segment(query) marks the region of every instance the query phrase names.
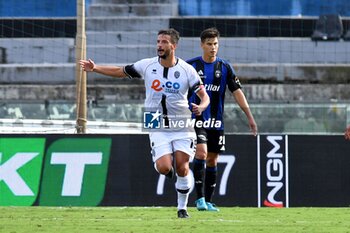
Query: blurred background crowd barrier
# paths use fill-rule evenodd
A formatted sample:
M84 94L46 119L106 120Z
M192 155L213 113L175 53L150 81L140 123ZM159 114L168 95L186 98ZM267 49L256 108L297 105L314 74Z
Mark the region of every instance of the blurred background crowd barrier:
M324 0L280 0L276 1L230 0L217 1L207 0L86 0L87 58L93 58L97 64L126 65L142 58L155 56L156 35L159 29L173 27L180 32L181 37L177 55L185 60L201 54L199 34L205 28L215 26L222 32L219 56L231 62L237 73L262 133L283 132L289 133L332 134L341 134L346 125L350 123L350 29L350 2L345 0L328 1ZM0 119L23 120L75 120L75 44L77 8L76 1L60 0L50 0L10 1L0 0ZM88 121L141 123L144 92L142 81L116 80L96 74L89 73L88 78ZM229 94L226 101L226 128L228 133L247 133L249 130L244 117Z

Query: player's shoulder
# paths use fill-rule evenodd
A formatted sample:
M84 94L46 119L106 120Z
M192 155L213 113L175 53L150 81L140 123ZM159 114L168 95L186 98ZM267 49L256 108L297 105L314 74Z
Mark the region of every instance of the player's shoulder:
M153 57L151 58L145 58L138 61L134 63L135 66L140 68L142 69L146 69L156 66L158 63L158 57Z
M220 57L217 57L217 62L220 62L225 65L231 65L231 63L227 60Z
M138 62L146 64L149 64L158 63L158 57L153 57L149 58L145 58L138 61Z
M194 70L193 66L192 66L188 63L182 59L180 58L178 58L178 65L184 69L187 70L192 70L190 71Z
M221 62L223 65L224 66L228 69L233 71L234 73L235 71L232 64L231 63L231 62L225 59L223 59L219 57L217 57L217 62Z
M199 56L186 60L187 63L192 64L196 62L201 60L201 56Z

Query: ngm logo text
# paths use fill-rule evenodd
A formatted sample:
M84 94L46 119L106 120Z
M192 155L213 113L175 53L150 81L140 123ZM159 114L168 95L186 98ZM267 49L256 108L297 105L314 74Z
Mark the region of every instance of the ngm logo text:
M259 207L261 205L268 207L288 207L288 176L287 172L288 168L288 159L287 136L266 136L266 140L261 140L260 148L259 149L261 153L260 162L259 166L261 171L260 178L261 179L260 186L261 197L260 198L262 203L259 203Z

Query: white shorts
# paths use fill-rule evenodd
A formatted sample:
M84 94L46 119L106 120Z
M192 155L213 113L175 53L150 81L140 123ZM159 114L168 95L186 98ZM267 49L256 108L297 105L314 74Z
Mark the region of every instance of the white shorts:
M195 133L182 133L178 132L174 133L160 132L150 134L150 141L152 152L151 150L153 162L154 162L163 156L168 154L172 154L176 151L181 151L189 155L191 162L193 159L195 154L196 146L196 137Z

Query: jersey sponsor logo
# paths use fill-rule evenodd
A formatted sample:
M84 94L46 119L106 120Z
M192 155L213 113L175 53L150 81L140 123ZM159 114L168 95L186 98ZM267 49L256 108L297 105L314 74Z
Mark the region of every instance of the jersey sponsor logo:
M220 89L220 85L206 84L205 85L205 89L208 91L219 91Z
M166 84L162 84L160 80L156 79L152 82L151 88L157 92L163 91L163 90L168 93L179 93L180 85L178 82L174 82L168 81L164 83Z
M159 80L155 79L152 83L151 88L158 92L162 90L163 88L161 86L161 82Z

